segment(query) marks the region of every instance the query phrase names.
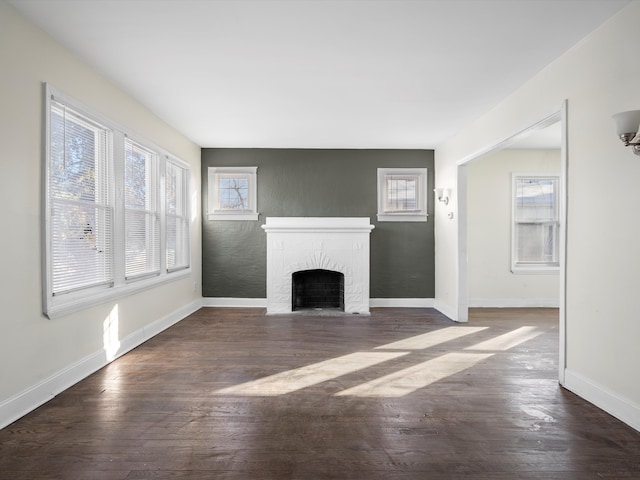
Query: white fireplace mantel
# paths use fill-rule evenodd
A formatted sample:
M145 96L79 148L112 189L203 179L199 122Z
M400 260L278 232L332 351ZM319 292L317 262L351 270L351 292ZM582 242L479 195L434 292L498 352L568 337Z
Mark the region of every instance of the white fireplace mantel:
M341 272L344 276L345 313L369 314L369 236L373 228L368 217L266 217L266 223L262 227L267 234L267 314L292 313L292 274L298 271L320 269Z

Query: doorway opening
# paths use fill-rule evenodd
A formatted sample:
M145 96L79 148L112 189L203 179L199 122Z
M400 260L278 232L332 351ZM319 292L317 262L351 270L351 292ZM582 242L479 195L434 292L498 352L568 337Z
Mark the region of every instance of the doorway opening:
M559 310L559 359L558 366L560 383L564 384L564 373L566 362L565 330L566 326L565 309L567 194L567 104L566 100L558 110L501 141L459 161L457 165L458 219L458 305L457 320L465 323L469 319L469 306L490 306L476 304L478 299L470 298L470 272L467 257L469 253L469 202L470 198L469 171L472 164L504 150L520 148L537 140L546 142L547 148L558 148L560 157L559 176L560 193L558 199L559 221L558 257L559 263L559 270L557 274L557 306ZM508 269L508 262L504 261L503 266ZM544 134L551 136L544 140ZM516 305L500 305L506 307Z

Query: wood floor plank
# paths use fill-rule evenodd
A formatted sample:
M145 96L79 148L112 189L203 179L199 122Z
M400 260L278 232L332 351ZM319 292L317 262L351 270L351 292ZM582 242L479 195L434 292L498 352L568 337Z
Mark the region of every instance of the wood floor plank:
M372 316L265 315L262 309L204 308L61 394L0 432L0 480L77 479L308 479L551 480L640 479L640 434L557 384L558 311L554 309L474 309L467 325L455 325L433 309L372 309Z

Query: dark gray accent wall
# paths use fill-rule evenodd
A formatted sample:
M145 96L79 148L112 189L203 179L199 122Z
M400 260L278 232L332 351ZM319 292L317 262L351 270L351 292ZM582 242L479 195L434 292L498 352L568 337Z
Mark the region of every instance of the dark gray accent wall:
M339 150L275 149L202 149L203 271L203 297L266 298L266 235L262 227L266 217L293 217L297 216L334 217L369 217L375 228L371 234L370 297L375 298L431 298L435 297L434 274L433 184L434 176L433 150ZM260 216L258 221L211 221L207 219L207 169L211 166L257 166L258 211ZM423 167L428 168L428 222L378 222L376 218L377 210L377 168L400 168Z

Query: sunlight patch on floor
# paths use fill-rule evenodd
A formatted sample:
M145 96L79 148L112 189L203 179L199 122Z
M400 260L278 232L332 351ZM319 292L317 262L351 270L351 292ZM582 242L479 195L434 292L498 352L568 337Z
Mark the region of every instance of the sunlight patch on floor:
M427 350L431 347L472 334L486 330L490 327L462 327L456 326L441 329L379 346L368 352L357 352L283 372L263 378L218 390L214 393L226 395L275 396L294 392L309 387L407 355L414 355L419 351ZM494 355L498 352L510 349L543 334L532 326L524 326L470 346L461 351L448 353L338 392L334 396L377 397L402 397L438 381L461 372ZM474 350L482 352L468 352Z
M107 361L111 361L115 359L118 353L121 344L119 338L119 311L118 304L116 304L105 319L103 323L103 346Z
M536 332L536 327L530 326L525 326L515 330L488 340L475 344L464 349L467 350L500 351L505 351L541 335L542 332Z
M379 397L402 397L424 387L469 368L481 361L493 355L489 353L448 353L438 357L398 371L337 393L336 396Z
M375 349L418 350L429 348L471 334L487 329L489 327L462 327L452 326L412 337L395 342L376 347Z
M408 352L357 352L325 361L291 370L216 391L217 394L258 396L275 396L289 393L327 381L408 354Z

